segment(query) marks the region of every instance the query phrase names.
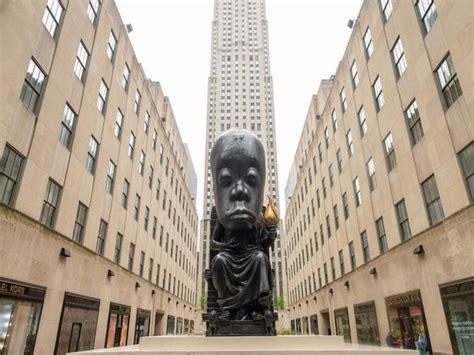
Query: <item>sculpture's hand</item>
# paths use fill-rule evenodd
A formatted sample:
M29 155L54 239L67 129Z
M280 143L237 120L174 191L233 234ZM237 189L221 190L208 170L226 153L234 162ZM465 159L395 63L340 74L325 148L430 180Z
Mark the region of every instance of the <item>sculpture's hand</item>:
M261 243L264 248L266 248L272 245L277 236L277 229L276 225L267 225L264 230L263 232L262 239L262 243Z

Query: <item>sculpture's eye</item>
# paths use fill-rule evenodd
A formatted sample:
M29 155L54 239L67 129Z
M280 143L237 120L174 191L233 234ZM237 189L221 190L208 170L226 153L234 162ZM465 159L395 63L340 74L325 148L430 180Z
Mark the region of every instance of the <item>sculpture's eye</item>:
M230 172L226 169L219 173L218 181L219 185L223 187L227 187L231 185L233 181L232 174L231 176Z
M257 187L259 183L259 176L258 171L257 171L254 169L249 169L249 170L246 174L245 180L248 185L252 187Z

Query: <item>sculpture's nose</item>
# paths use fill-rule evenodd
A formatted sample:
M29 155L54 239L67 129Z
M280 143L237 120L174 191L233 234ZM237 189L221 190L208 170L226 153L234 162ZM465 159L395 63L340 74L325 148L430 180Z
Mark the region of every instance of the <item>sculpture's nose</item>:
M231 192L231 196L232 200L237 201L249 201L249 193L248 189L245 185L242 180L238 180L234 186Z

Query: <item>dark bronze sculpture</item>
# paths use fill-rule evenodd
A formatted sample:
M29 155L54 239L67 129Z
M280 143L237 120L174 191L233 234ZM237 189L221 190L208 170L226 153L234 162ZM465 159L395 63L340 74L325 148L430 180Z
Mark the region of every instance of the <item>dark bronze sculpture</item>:
M206 272L209 284L208 313L204 317L208 324L208 335L274 335L276 315L273 311L272 300L272 291L273 277L269 257L269 249L277 235L278 216L271 201L267 211L262 207L264 195L265 175L265 156L264 149L258 138L248 131L239 129L231 129L219 137L212 149L210 158L215 198L215 216L217 220L213 223L211 242L211 269Z

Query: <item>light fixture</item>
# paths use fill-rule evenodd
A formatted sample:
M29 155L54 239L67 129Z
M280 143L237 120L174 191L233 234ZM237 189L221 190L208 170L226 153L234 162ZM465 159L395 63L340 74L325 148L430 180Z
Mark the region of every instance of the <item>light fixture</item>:
M156 295L155 294L155 290L152 290L151 293L152 296Z
M67 249L63 247L62 247L60 251L60 256L65 257L71 257L71 252Z
M133 28L131 24L127 24L126 23L125 28L127 32L127 33L131 33L133 30Z
M413 254L417 255L424 254L424 252L425 252L422 244L418 245L413 251Z
M107 276L110 277L116 276L115 275L115 274L110 268L107 272Z
M352 29L354 26L356 20L353 20L349 19L347 25L348 28Z
M347 288L349 288L349 280L347 280L344 282L344 286Z
M377 274L377 270L375 267L370 270L370 274L376 276Z
M334 292L332 288L329 290L330 295L333 295Z
M314 295L313 299L315 302L316 304L317 300L317 297L315 296Z
M135 284L135 288L138 289L140 287L141 287L139 283L137 281Z
M168 303L172 300L170 299L172 298L168 297Z

